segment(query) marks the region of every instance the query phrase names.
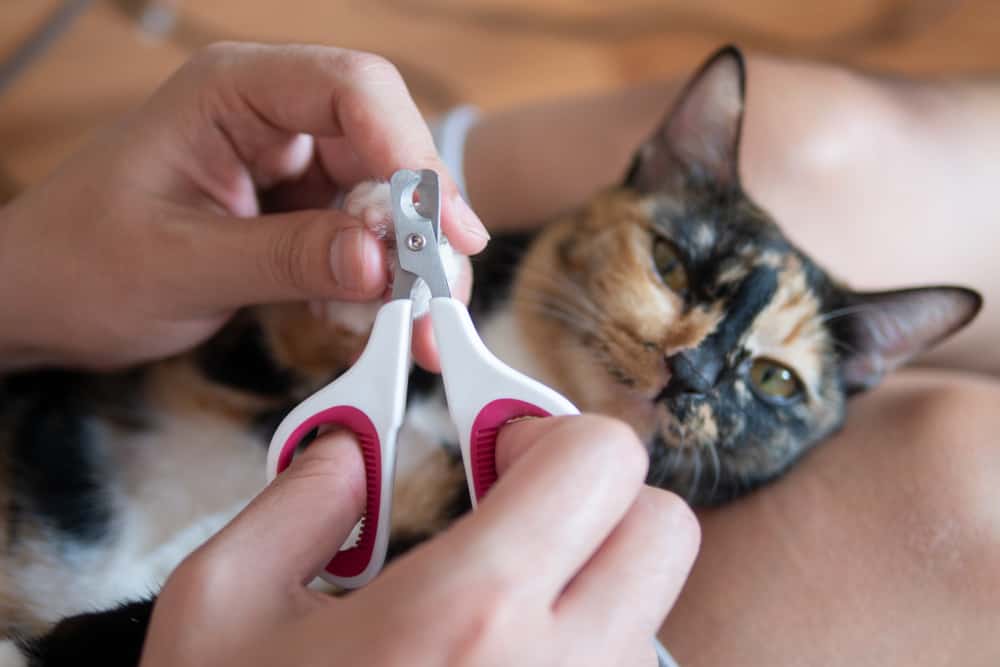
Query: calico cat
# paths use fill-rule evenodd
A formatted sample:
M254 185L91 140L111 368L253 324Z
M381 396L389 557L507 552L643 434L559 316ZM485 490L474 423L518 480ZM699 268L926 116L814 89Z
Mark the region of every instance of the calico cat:
M981 306L978 294L959 287L928 287L876 293L854 292L834 280L783 236L776 224L741 188L737 150L743 116L744 66L741 54L731 46L715 54L689 84L663 124L639 150L626 181L531 236L498 238L475 263L476 286L470 306L484 341L503 361L553 386L585 410L612 414L630 423L650 449L649 483L674 490L696 504L720 503L774 478L844 422L847 397L875 386L885 374L969 323ZM179 560L220 527L262 487L265 447L276 424L293 405L346 368L364 343L365 329L337 319L339 311L289 303L245 310L212 340L183 356L109 376L47 370L10 376L0 386L0 438L5 516L0 622L31 665L67 662L135 663L148 619L149 602L67 619L41 640L32 640L61 619L152 594ZM407 418L401 430L391 550L396 554L439 531L469 507L458 450L437 378L417 369L411 374ZM354 198L380 218L378 187Z

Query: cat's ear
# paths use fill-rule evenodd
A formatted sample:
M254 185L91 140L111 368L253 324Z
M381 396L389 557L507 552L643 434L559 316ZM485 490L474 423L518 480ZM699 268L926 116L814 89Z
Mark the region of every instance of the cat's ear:
M669 190L678 176L685 177L695 184L723 191L739 190L738 151L744 109L745 63L740 49L728 45L714 54L686 86L665 121L640 148L626 179L626 185L644 193Z
M982 298L976 291L959 287L942 286L869 293L856 293L852 295L851 303L843 309L843 316L835 315L830 320L841 346L843 358L841 372L845 387L849 393L864 391L876 385L883 376L956 332L972 321L982 306Z

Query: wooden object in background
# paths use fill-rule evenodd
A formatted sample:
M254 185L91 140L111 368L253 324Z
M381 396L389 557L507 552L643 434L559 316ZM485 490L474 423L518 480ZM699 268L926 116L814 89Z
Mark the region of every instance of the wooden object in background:
M912 74L1000 71L1000 3L995 0L845 0L835 3L805 3L794 0L625 0L600 4L585 0L212 0L100 0L59 43L0 99L0 162L11 178L23 184L35 182L92 133L134 107L199 46L220 39L316 42L380 52L399 65L421 107L430 114L461 101L495 109L545 97L597 91L653 79L687 75L714 47L732 40L747 48ZM56 3L52 0L5 0L0 8L0 58ZM175 20L157 24L169 33L157 38L140 30L135 21L151 3L176 6Z

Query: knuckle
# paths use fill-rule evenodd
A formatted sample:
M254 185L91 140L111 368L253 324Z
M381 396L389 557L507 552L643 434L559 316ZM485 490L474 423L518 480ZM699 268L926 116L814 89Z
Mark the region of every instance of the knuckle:
M500 581L480 585L476 587L476 603L463 617L463 624L452 648L452 659L449 664L462 665L481 665L491 657L496 658L497 647L502 645L509 633L511 610L511 587Z
M346 51L338 56L338 66L344 76L351 80L367 80L379 82L403 81L397 68L387 59L379 55L362 51Z
M310 277L309 262L309 251L315 222L309 221L299 224L287 224L276 232L267 252L263 256L263 265L262 270L274 284L286 286L299 293L309 292L313 282Z
M677 549L683 544L695 551L700 543L701 530L699 522L690 505L675 493L647 486L640 495L635 505L635 510L641 514L640 522L644 525L657 526L661 528L651 534L651 539L663 543L664 548Z
M587 415L582 426L586 431L600 436L593 439L598 454L605 458L610 468L614 469L616 473L625 475L640 482L644 480L649 464L648 453L633 428L623 421L605 416Z
M190 556L171 574L164 588L163 596L168 596L174 604L178 604L190 614L199 614L212 615L221 606L225 607L229 598L228 593L231 589L232 572L225 559L214 557L209 549L203 548Z
M584 414L559 419L545 439L564 450L564 454L580 461L596 478L613 479L615 483L638 487L644 482L649 464L648 452L633 429L623 421L603 415Z
M212 43L197 50L187 63L191 68L201 71L213 71L226 65L246 49L246 45L234 42L220 41Z

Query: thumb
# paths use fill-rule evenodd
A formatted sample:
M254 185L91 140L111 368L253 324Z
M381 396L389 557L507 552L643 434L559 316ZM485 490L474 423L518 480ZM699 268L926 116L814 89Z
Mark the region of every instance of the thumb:
M385 245L356 219L334 210L307 210L242 219L227 218L195 221L187 228L179 262L160 275L176 275L194 302L212 312L253 304L312 299L334 299L346 301L368 301L376 299L385 291L387 276ZM157 253L168 258L173 253Z
M365 499L365 474L361 452L352 434L343 431L321 436L261 493L225 528L214 538L210 547L214 556L228 561L249 580L287 590L288 585L310 582L341 546L364 511Z

